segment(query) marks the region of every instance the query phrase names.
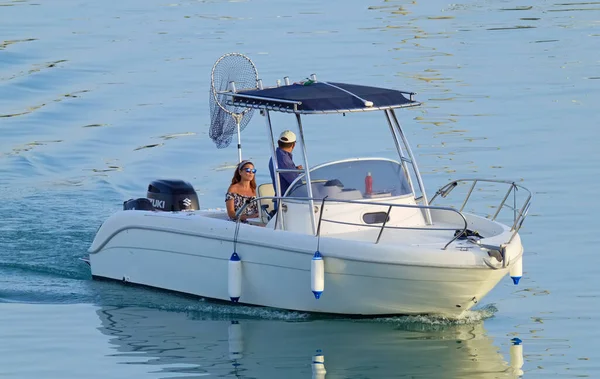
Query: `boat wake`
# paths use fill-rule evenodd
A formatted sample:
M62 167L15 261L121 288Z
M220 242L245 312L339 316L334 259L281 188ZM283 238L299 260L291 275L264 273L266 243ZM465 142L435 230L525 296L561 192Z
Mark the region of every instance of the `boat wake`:
M415 315L384 317L352 317L337 315L302 312L247 305L236 305L201 299L198 303L192 305L174 304L149 307L162 310L188 313L189 318L200 320L224 320L257 319L291 321L311 321L326 320L333 321L337 320L370 323L380 323L395 324L402 329L411 330L433 330L452 326L477 324L493 316L499 310L492 304L486 305L480 308L467 311L457 318L452 318L436 315Z
M315 319L315 316L309 313L292 311L264 307L245 305L236 305L224 303L219 303L202 299L197 304L184 306L186 307L181 310L181 304L173 304L173 306L163 305L157 307L162 310L187 312L190 318L198 320L229 320L252 319L277 320L286 321L306 321Z
M422 327L424 329L430 330L437 327L443 328L448 326L476 324L486 319L493 317L498 310L493 304L489 304L477 309L473 309L466 311L458 317L452 318L436 315L419 315L401 316L387 317L371 319L371 322L377 322L398 324L403 326L407 329L413 330L417 330Z
M83 269L75 266L59 268L51 266L45 262L39 263L12 262L0 261L0 272L2 272L6 275L32 275L42 277L48 277L70 279L78 279L83 280L89 278L89 273Z

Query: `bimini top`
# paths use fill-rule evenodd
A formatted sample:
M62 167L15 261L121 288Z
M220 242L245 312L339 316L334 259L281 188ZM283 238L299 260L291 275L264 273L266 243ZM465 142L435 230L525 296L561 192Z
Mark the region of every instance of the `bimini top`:
M242 90L232 95L231 103L236 106L302 114L327 113L339 113L369 111L408 107L420 105L420 103L413 100L414 93L382 88L340 83L320 82L308 82L301 84L294 84L262 89L250 90Z

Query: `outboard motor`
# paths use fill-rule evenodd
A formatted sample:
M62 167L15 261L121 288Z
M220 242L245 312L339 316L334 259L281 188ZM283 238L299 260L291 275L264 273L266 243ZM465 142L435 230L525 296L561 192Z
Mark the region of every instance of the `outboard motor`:
M182 180L154 180L148 187L147 197L150 201L156 210L163 211L184 211L199 210L199 203L197 195L191 184Z

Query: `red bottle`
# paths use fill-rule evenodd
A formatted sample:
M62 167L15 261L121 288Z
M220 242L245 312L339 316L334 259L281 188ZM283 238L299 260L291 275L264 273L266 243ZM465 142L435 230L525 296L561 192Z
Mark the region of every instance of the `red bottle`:
M369 196L372 195L373 187L373 180L371 174L371 172L368 172L366 177L365 178L365 195Z

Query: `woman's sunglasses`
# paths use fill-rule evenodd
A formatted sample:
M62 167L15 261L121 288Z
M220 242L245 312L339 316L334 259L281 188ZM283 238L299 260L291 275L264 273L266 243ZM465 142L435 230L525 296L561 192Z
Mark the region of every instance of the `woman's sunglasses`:
M257 170L256 169L244 168L246 169L242 169L242 171L246 171L244 172L255 174Z

